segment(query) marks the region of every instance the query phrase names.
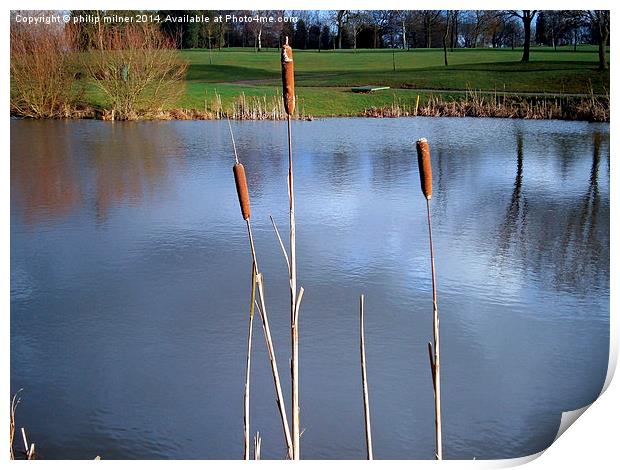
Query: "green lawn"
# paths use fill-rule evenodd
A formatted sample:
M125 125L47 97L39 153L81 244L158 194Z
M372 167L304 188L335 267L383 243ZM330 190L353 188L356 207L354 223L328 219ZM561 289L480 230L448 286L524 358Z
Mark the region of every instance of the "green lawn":
M459 49L449 53L449 67L443 66L443 49L413 49L409 51L389 50L295 51L296 92L299 98L299 106L307 114L315 116L355 115L370 107L389 105L396 99L407 105L413 105L419 94L422 103L435 90L442 90L455 97L467 89L503 92L550 93L589 93L606 94L609 89L609 71L599 71L597 49L591 46L580 46L576 52L570 48L532 48L529 64L520 62L522 51L506 49ZM185 96L179 104L180 108L211 109L217 91L225 110L241 95L272 98L280 94L280 50L272 49L256 53L253 49L227 48L220 50L185 50L180 53L189 63ZM349 87L368 84L388 86L392 89L371 94L353 94Z

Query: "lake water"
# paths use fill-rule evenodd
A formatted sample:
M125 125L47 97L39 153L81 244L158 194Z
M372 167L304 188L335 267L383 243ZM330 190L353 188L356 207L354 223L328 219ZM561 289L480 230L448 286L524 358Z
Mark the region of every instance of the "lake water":
M366 348L375 459L432 459L434 454L433 394L426 345L432 336L431 289L425 202L420 190L414 143L421 136L430 140L434 174L433 217L442 348L442 394L445 459L487 459L519 457L544 449L555 437L562 411L583 407L596 399L606 376L609 340L609 125L572 122L437 118L333 119L293 123L297 225L298 282L305 290L300 315L301 458L365 459L364 428L358 342L358 297L366 295ZM232 175L233 156L226 122L149 122L131 123L11 121L11 393L23 387L16 425L25 426L41 458L238 459L243 453L243 391L251 262ZM286 266L268 216L272 214L287 239L286 126L283 122L233 122L240 160L245 164L252 198L253 226L285 398L290 409L288 284ZM251 390L251 432L261 431L263 458L283 458L285 449L260 322L256 320Z

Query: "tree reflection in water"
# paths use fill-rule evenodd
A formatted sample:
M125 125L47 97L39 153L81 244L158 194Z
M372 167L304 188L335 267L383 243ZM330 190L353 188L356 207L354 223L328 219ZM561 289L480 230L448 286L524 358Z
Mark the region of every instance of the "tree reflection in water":
M525 196L523 179L524 165L523 134L518 132L516 142L516 174L510 199L497 232L497 254L493 261L500 269L515 269L534 273L544 282L550 282L555 289L587 294L598 285L603 290L608 283L609 259L608 212L600 210L602 204L608 204L608 196L603 201L599 187L599 171L603 135L598 131L593 134L592 159L587 190L580 197L578 192L564 194L560 200L544 200L553 196L545 193L544 187L529 187L532 195L529 199ZM542 210L543 206L550 205L554 210ZM515 261L520 261L521 265L515 266ZM507 266L510 261L513 266Z
M170 165L181 163L181 146L172 126L162 126L157 133L139 123L98 123L97 128L89 129L83 134L76 132L75 126L68 126L61 122L34 122L27 126L20 126L11 136L12 155L18 155L17 146L27 147L29 155L24 158L12 158L11 177L16 206L27 224L59 220L82 208L94 209L98 221L105 220L113 206L126 203L137 204L144 198L166 191Z
M510 201L499 229L499 242L498 247L501 258L507 256L512 241L516 236L520 242L524 241L527 218L527 202L526 198L522 196L523 178L523 133L519 129L516 136L517 146L517 163L516 174ZM521 248L525 248L524 244L520 243Z
M71 127L62 125L51 126L45 121L27 122L29 128L24 132L12 132L15 128L11 126L11 155L20 155L20 158L13 158L11 162L11 190L25 222L30 225L46 220L64 217L83 202L83 190L79 182L79 168L74 160L75 151Z
M599 172L602 137L600 132L595 132L593 138L592 160L588 187L582 198L581 203L572 205L568 213L565 233L557 250L561 267L556 274L556 282L560 284L577 285L584 280L595 285L608 279L608 274L602 275L609 272L609 238L602 239L599 224L609 224L609 218L602 219L599 215L602 202L599 187Z
M156 132L137 123L123 123L119 126L114 123L105 138L89 142L87 146L91 164L95 171L95 192L94 205L98 220L106 219L111 207L120 203L137 204L144 198L166 190L170 173L169 166L172 162L178 162L180 145L175 145L176 137L172 126L164 126ZM177 150L171 155L165 148L171 148Z

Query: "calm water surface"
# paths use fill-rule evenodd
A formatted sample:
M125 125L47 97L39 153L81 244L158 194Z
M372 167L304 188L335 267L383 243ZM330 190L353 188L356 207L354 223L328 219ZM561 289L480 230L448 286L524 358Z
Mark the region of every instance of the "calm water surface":
M385 459L434 458L433 394L426 345L431 338L431 292L425 205L420 191L413 142L424 135L431 141L434 177L433 216L442 336L442 391L445 458L514 458L545 449L556 434L562 411L583 407L597 397L606 375L609 337L609 126L605 124L474 119L338 119L294 123L299 282L305 289L300 318L302 457L361 459L365 451L358 343L358 295L366 293L367 356L375 457ZM235 193L230 140L226 122L39 122L11 121L11 392L23 387L17 425L26 427L42 458L179 458L234 459L242 457L244 361L251 264L245 230ZM233 122L240 156L248 171L256 244L265 279L271 325L287 403L291 403L288 382L289 321L286 267L268 217L272 213L283 232L287 229L286 127L280 122ZM282 458L285 454L263 334L257 321L252 376L252 431L263 435L263 458Z

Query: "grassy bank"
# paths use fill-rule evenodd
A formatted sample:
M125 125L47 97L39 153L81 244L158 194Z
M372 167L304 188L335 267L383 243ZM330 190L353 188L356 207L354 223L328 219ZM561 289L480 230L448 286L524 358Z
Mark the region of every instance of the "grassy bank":
M590 46L583 46L573 53L572 48L532 48L530 63L520 63L522 51L517 49L457 49L449 53L449 66L444 66L442 49L412 49L408 51L383 49L379 50L306 51L295 50L295 65L299 86L351 86L369 82L400 88L464 89L468 87L486 90L501 89L505 86L508 91L583 93L589 91L590 79L596 93L603 93L609 84L609 72L598 72L597 67L597 49ZM257 53L252 50L236 48L210 51L204 50L185 50L181 55L191 63L187 79L190 86L202 83L224 83L279 79L279 53L276 49Z
M443 49L383 50L295 51L296 91L298 96L300 117L354 116L373 115L373 111L397 107L407 110L402 114L416 114L415 109L426 108L429 116L447 108L436 103L466 103L473 90L485 99L485 106L477 106L478 111L491 109L500 96L505 108L512 102L510 111L489 115L540 116L593 120L609 119L609 71L598 71L597 50L591 46L580 46L575 53L571 48L532 48L530 63L520 63L522 51L518 49L457 49L449 54L450 66L443 65ZM144 113L145 118L216 118L226 114L241 118L278 118L281 114L279 99L281 93L279 52L276 48L256 53L253 49L232 48L212 51L196 49L182 51L181 56L189 62L185 83L185 91L179 102L158 113ZM563 99L562 111L530 113L523 108L543 105L559 96ZM87 87L86 107L104 108L106 103L93 87ZM350 87L368 84L390 86L389 90L368 94L351 93ZM573 108L592 108L594 94L596 112L571 113ZM87 109L83 116L105 117L105 113Z

